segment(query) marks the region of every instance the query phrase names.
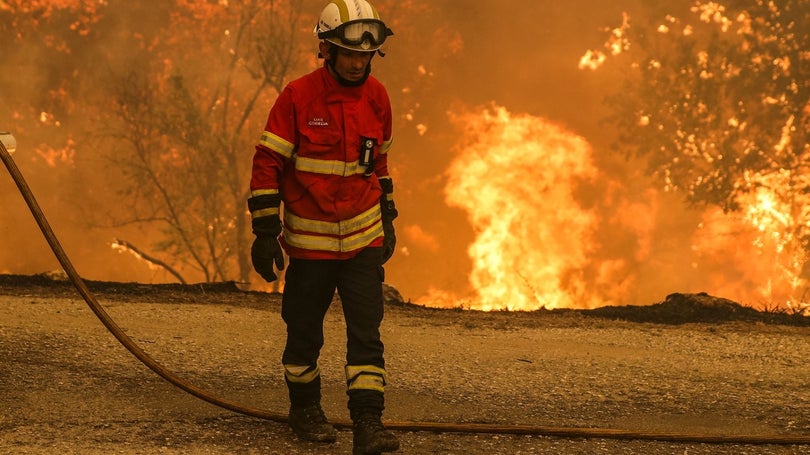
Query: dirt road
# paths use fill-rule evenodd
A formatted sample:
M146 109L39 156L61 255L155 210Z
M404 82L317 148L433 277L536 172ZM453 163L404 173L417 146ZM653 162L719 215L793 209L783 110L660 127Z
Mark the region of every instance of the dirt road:
M458 422L620 429L643 432L671 432L716 435L781 435L810 437L810 331L808 327L746 322L668 324L620 321L579 312L489 313L432 310L408 305L388 305L383 331L390 373L385 420L396 421ZM202 402L167 383L137 361L104 328L70 285L43 286L38 282L0 282L0 442L1 454L351 454L351 433L343 429L336 444L325 446L297 441L284 424L239 415ZM192 383L235 401L284 413L287 399L278 363L284 338L277 295L187 287L166 289L134 285L108 285L98 289L98 299L118 323L154 358ZM400 431L404 454L810 454L810 445L703 444L637 440L417 432ZM345 339L338 301L327 316L327 340L322 357L325 409L332 418L346 421L343 363Z

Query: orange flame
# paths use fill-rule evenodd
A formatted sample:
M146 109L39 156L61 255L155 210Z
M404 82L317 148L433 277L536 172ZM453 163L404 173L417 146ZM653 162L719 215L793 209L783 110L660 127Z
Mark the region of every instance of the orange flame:
M582 282L576 273L586 262L595 216L579 206L573 194L578 182L596 177L596 169L592 162L590 148L585 140L543 119L527 115L511 115L505 108L495 106L480 113L463 114L453 119L456 124L464 125L466 142L459 147L459 154L449 167L445 191L448 204L462 208L467 212L477 238L467 251L474 265L469 280L476 295L462 303L462 307L483 310L532 310L540 308L580 307L593 305L597 302L582 301ZM451 296L438 299L440 291L434 291L429 298L433 300L451 300Z
M459 114L453 117L464 138L456 147L457 154L447 170L446 203L465 210L476 237L467 250L473 267L468 276L470 295L459 296L450 291L433 288L415 302L426 306L483 310L529 311L544 308L588 308L625 303L639 292L639 286L657 286L662 296L672 292L707 292L763 309L787 309L807 312L807 280L801 276L807 259L799 239L799 220L809 218L790 196L791 191L773 191L788 186L789 175L755 176L757 191L741 201L745 210L735 216L711 208L702 214L703 223L669 225L673 220L660 216L669 210L657 206L658 192L649 188L641 201L633 202L605 194L605 212L582 206L576 196L581 184L595 181L597 175L606 188L623 185L597 170L590 146L583 138L541 118L525 114L511 114L504 107L495 106L477 111ZM634 234L636 246L617 255L605 255L599 244L612 236L603 231L608 226ZM682 233L683 248L673 243L673 230L691 225L693 230ZM411 229L406 236L416 238L425 236L418 229Z

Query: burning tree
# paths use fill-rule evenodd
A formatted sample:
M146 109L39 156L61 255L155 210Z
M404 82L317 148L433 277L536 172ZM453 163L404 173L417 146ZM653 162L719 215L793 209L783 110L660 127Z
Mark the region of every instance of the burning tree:
M761 249L770 248L779 256L777 267L793 289L786 301L771 303L793 307L805 305L806 275L802 274L810 249L810 100L810 0L739 0L735 1L698 1L682 13L660 14L662 10L649 9L657 19L637 21L626 15L621 25L610 30L604 50L590 51L581 59L580 68L597 69L611 56L619 63L629 63L628 79L621 92L608 99L614 111L611 119L621 132L617 146L646 159L651 173L658 177L666 190L682 192L690 203L713 205L744 220L759 233L755 240Z

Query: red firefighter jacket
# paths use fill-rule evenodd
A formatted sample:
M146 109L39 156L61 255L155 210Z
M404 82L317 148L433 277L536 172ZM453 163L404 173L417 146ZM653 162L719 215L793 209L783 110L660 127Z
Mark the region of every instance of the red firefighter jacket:
M392 117L389 97L383 85L371 76L360 86L350 87L339 84L325 66L290 83L279 96L269 114L265 130L255 152L250 188L253 197L279 192L283 205L283 230L280 240L288 256L307 259L348 259L367 246L381 246L383 233L379 200L383 194L380 181L390 178L387 166L387 154L392 142ZM372 150L372 164L364 165L361 155L364 146ZM251 212L254 217L280 213L269 207Z

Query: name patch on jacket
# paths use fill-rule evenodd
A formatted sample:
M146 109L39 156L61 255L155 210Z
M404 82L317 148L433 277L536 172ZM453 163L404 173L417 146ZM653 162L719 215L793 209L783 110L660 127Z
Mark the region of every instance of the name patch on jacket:
M320 126L322 127L329 126L327 119L320 117L316 117L311 119L306 123L310 126Z

